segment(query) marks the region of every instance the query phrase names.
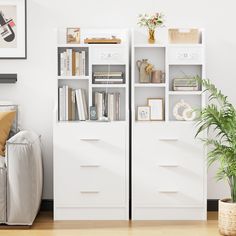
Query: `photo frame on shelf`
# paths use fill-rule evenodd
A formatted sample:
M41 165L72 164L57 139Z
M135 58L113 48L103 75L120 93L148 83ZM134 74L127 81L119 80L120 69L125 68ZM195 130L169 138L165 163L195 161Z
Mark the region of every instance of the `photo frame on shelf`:
M140 121L149 121L150 119L150 107L148 106L138 106L137 109L137 120Z
M70 27L72 28L67 28L67 33L66 37L68 45L69 44L80 44L80 29L79 27L75 28L74 26L74 28Z
M153 121L160 121L164 120L164 102L163 98L148 98L148 105L150 108L150 120Z
M26 59L27 57L27 0L0 0L0 59Z

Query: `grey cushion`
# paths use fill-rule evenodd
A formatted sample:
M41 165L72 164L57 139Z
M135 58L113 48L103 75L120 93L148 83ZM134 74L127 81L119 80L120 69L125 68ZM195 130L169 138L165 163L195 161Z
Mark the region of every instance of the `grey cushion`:
M41 202L42 190L43 177L42 164L42 159L40 143L40 137L35 133L31 131L20 131L8 141L6 147L7 169L8 173L7 186L7 224L12 225L31 225L36 217Z

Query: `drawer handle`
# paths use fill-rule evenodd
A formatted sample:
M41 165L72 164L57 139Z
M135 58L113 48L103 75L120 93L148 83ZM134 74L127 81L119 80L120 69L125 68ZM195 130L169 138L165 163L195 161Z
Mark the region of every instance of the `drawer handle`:
M158 140L163 141L170 141L170 142L174 141L178 141L178 138L161 138Z
M163 165L159 165L159 167L168 168L173 168L174 167L175 168L180 166L176 164L161 164Z
M179 192L176 190L162 190L158 192L168 194L175 194Z
M81 194L98 194L100 192L98 191L80 191Z
M79 140L84 141L93 142L96 141L94 142L99 141L100 141L100 139L94 138L82 138Z
M80 165L81 168L96 168L100 167L100 165Z

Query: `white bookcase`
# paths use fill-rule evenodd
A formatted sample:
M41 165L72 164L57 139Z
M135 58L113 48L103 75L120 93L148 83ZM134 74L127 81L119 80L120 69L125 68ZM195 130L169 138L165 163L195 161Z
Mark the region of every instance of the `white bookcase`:
M53 136L54 166L54 220L127 220L129 216L129 103L129 39L127 30L119 29L81 29L81 44L66 44L66 29L58 29L57 33L56 62L57 60L56 90L55 94L56 108L54 122ZM120 93L120 119L115 121L105 122L88 120L84 121L59 121L59 87L66 85L74 89L81 88L85 90L85 95L88 108L94 105L94 92ZM69 48L78 51L85 51L86 56L85 65L85 76L60 76L60 53ZM93 73L97 71L122 71L124 75L124 83L120 84L93 84ZM121 40L121 44L83 44L85 38L98 37L110 37L114 35Z
M147 31L133 30L132 35L132 76L131 87L132 93L132 135L132 219L137 220L206 220L206 203L207 199L206 182L207 178L206 169L205 151L201 143L194 138L195 132L195 122L191 121L177 121L172 113L174 105L182 99L194 108L199 108L204 106L205 99L200 87L198 91L173 91L172 86L173 78L183 77L184 75L191 76L199 75L200 77L205 78L205 52L204 33L201 29L201 43L197 44L169 44L167 37L167 30L162 30L157 33L158 42L155 44L147 44ZM137 106L147 106L147 98L163 98L164 102L164 121L137 121ZM154 65L155 69L161 70L165 72L165 82L160 84L150 83L139 83L139 72L135 62L142 59L147 59Z

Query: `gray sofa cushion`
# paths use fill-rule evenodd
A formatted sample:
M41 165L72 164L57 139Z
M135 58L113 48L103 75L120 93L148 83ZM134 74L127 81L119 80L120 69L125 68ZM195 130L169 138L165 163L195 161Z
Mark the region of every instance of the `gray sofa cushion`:
M8 173L7 190L7 224L12 225L31 225L36 217L41 202L42 188L43 178L41 149L40 144L40 137L35 133L31 131L20 131L8 141L6 147L7 169Z

